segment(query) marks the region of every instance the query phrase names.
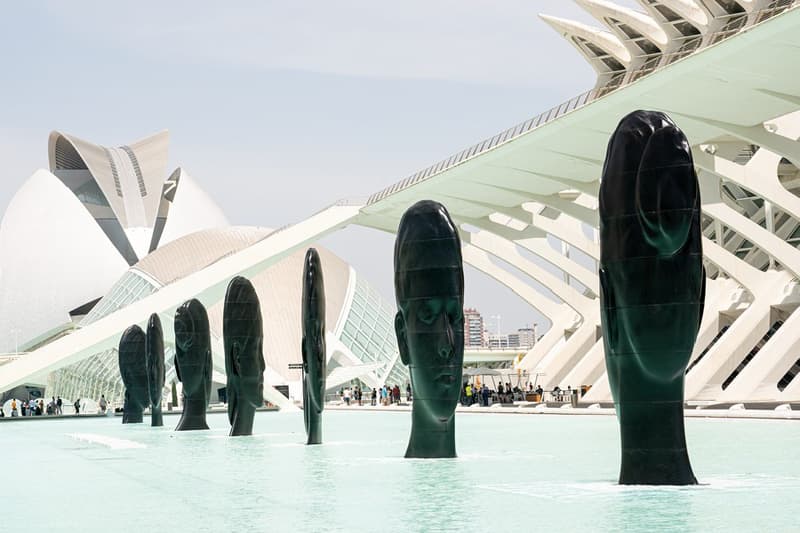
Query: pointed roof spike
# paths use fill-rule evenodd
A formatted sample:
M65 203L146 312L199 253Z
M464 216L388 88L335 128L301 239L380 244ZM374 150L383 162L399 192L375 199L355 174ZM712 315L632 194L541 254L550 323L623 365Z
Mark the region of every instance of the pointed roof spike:
M607 22L609 18L615 19L629 26L646 38L663 51L668 43L668 36L655 20L646 13L627 8L613 3L607 0L573 0L580 6L600 21L604 23L624 41L624 35L619 34L620 30Z
M629 67L631 60L631 54L618 37L610 32L578 22L542 14L538 16L563 36L578 49L581 53L599 73L605 73L613 70L596 55L580 46L572 37L576 37L585 41L605 52L625 68Z
M668 8L696 27L704 34L710 21L704 10L693 0L659 0L659 3ZM655 7L646 0L637 0L641 5L650 12L654 11Z

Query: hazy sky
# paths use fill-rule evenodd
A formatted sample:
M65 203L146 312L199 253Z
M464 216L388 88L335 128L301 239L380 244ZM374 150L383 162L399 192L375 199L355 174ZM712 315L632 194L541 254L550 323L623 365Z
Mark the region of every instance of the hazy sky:
M574 49L536 16L540 12L593 22L589 16L567 0L474 0L381 2L373 1L241 2L232 7L210 2L17 2L6 5L0 23L0 46L5 52L0 89L0 205L4 210L14 193L36 168L47 168L47 136L55 128L103 145L126 144L164 128L171 131L170 169L182 165L216 200L232 223L278 227L301 219L342 197L365 196L455 152L591 88L595 75ZM322 241L392 300L391 251L394 237L373 230L351 228ZM541 320L523 301L499 284L472 270L468 271L466 304L477 307L487 316L501 314L503 331Z

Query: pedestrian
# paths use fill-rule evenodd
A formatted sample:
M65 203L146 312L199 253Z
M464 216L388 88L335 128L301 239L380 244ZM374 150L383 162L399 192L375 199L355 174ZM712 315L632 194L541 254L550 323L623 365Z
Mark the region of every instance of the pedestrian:
M483 406L488 407L489 403L489 392L488 388L485 383L482 385L481 392L483 402Z
M104 396L105 395L101 395L101 398L99 402L99 406L101 411L101 413L105 414L106 412L107 406L107 402Z
M75 415L78 415L80 412L81 403L79 398L76 400L73 405L75 410Z
M377 388L373 387L372 389L371 396L371 406L376 406L377 394Z
M35 408L35 415L40 417L43 413L43 402L41 399L36 403Z
M24 417L26 416L27 408L27 404L25 401L21 401L20 404L20 412L22 417Z
M18 416L17 405L16 399L12 399L11 408L11 415L12 417L16 417Z
M465 387L465 404L468 406L472 405L473 401L473 397L472 386L471 386L468 381Z
M343 396L344 401L347 406L350 406L351 392L349 387L344 389Z
M412 399L412 394L411 387L410 383L407 383L406 391L407 401L408 402L410 402Z
M62 414L62 407L63 403L61 397L60 399L60 395L55 403L56 410L55 408L55 414L60 415Z

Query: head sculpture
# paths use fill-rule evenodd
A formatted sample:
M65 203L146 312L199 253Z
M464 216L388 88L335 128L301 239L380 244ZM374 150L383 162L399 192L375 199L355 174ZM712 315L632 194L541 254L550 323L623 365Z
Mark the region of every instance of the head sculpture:
M163 390L165 383L165 373L164 350L163 331L160 319L157 313L153 313L149 318L146 337L146 360L149 397L151 409L151 426L156 427L163 426L163 418L161 402Z
M243 277L235 277L229 283L224 301L223 322L223 331L227 380L228 408L228 417L231 424L230 436L251 435L256 408L263 405L263 391L265 363L263 353L263 327L259 300L255 290L250 281Z
M181 305L176 311L174 323L175 339L175 368L178 379L182 382L183 413L175 431L209 429L206 420L206 412L210 396L212 365L209 323L205 307L195 298Z
M148 381L145 352L146 348L146 340L144 331L137 325L133 325L125 330L120 340L119 347L119 367L123 383L125 387L122 423L141 423L143 419L143 411L149 402Z
M318 444L322 442L321 416L323 411L326 386L325 301L324 278L319 256L315 248L309 248L306 254L304 262L302 300L302 340L301 347L303 362L303 385L304 417L307 436L307 444Z
M414 398L412 410L412 430L406 457L456 457L454 415L460 396L464 349L463 324L463 305L464 283L461 244L457 229L444 205L430 200L418 202L406 211L400 222L394 251L395 291L398 310L395 319L395 327L401 359L410 369Z
M699 188L689 145L683 133L666 115L657 112L637 111L623 118L609 142L599 195L601 259L600 263L601 315L607 372L620 424L622 451L620 484L696 484L686 449L683 414L684 377L702 317L705 294L705 274L702 262Z

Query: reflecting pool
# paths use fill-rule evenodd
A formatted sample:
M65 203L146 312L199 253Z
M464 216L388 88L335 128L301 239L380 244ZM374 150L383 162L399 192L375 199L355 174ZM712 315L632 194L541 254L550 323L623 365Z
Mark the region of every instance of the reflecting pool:
M324 445L306 447L302 413L258 412L252 437L229 438L225 414L209 415L210 431L177 433L172 430L179 418L165 415L165 428L152 428L147 424L122 426L120 418L43 420L0 423L1 477L5 495L0 501L0 531L138 531L349 531L405 533L411 531L573 531L785 531L800 528L800 421L687 419L687 435L693 467L703 486L683 488L619 487L615 483L619 468L617 422L612 416L457 414L457 460L403 460L410 424L410 412L326 411L324 415Z

